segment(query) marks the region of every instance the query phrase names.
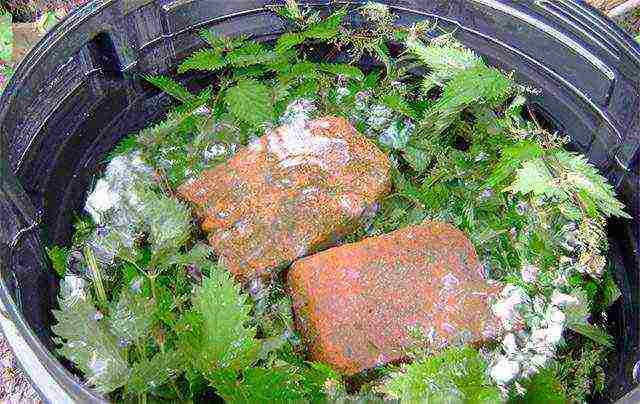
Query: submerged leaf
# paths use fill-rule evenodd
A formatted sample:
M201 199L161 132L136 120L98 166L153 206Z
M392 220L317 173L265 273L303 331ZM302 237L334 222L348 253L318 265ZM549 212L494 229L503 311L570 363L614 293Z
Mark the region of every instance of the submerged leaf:
M112 309L109 318L110 331L118 338L120 344L138 343L143 337L148 337L155 321L154 317L155 313L155 306L153 301L143 296L142 293L132 291L130 288L126 288L121 291L118 301Z
M332 15L321 21L310 25L304 33L304 35L308 38L327 40L336 36L344 18L347 14L347 10L344 8L333 13Z
M594 202L602 213L606 216L616 216L626 218L632 218L624 210L624 205L617 199L613 188L599 172L595 167L588 162L584 156L563 150L558 150L554 156L558 161L562 169L566 170L565 179L564 183L577 191L584 191L584 195L588 195Z
M228 89L225 96L225 100L230 111L236 118L249 124L256 126L273 121L273 109L271 93L268 87L261 83L255 80L250 79L248 80L242 80L234 87Z
M123 348L119 346L117 338L107 330L103 320L104 315L97 310L87 296L79 296L72 301L68 299L60 299L61 310L54 310L53 314L57 322L52 328L53 332L57 335L56 342L62 345L59 349L60 354L74 363L83 373L88 383L94 386L96 390L102 393L109 393L123 386L128 382L130 371Z
M299 33L283 33L278 39L277 43L275 47L275 51L279 53L283 53L292 48L304 42L306 38L303 34Z
M182 318L179 326L182 350L186 353L188 362L205 375L212 375L218 369L237 370L249 365L254 361L258 348L255 328L249 326L251 308L247 299L246 295L242 294L240 286L236 284L225 269L210 264L209 275L203 278L202 285L195 290L192 300L193 309Z
M242 379L238 379L236 372L225 370L214 372L211 378L212 385L215 387L217 394L223 397L226 402L235 403L246 403L250 402L261 403L276 403L297 402L303 400L304 394L299 389L292 377L292 375L284 369L248 368L242 372Z
M400 370L391 374L390 380L384 385L384 389L387 394L403 403L428 402L492 403L498 403L502 402L500 390L489 381L487 374L487 365L476 350L468 347L450 347L441 353L421 358L411 364L402 366Z
M179 351L170 351L165 353L161 352L157 353L150 359L145 359L134 364L131 371L131 377L126 386L126 391L128 395L139 395L161 386L184 371L184 359Z

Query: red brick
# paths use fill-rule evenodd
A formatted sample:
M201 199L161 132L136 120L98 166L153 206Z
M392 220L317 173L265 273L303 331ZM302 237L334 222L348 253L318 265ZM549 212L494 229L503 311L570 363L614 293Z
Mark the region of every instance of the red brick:
M180 196L194 204L201 219L203 230L208 233L210 244L240 281L245 281L256 274L265 275L273 269L287 266L296 259L335 244L336 240L353 229L374 210L378 200L390 191L390 163L386 155L342 118L326 117L309 122L306 127L282 126L268 133L240 151L226 163L204 172L197 180L182 185L178 190Z
M296 325L310 351L311 359L328 363L345 374L353 374L379 365L404 359L408 348L415 342L410 333L411 327L419 327L426 336L432 328L435 332L434 347L442 347L453 340L477 343L490 339L498 332L498 323L491 311L491 301L501 288L497 283L486 281L479 272L475 250L466 235L448 224L428 221L389 234L334 248L296 261L289 271L288 282L293 298Z

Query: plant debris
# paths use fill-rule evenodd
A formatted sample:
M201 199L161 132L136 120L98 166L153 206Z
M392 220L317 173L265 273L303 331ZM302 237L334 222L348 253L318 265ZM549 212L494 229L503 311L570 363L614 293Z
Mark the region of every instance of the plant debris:
M57 272L63 277L55 328L60 354L72 362L91 386L117 400L199 400L214 393L228 401L261 402L397 399L403 402L450 400L457 402L495 402L526 399L529 393L554 402L560 397L584 398L602 388L600 363L612 343L601 314L619 294L607 265L606 218L628 217L610 185L583 156L566 150L567 138L541 128L528 112L527 97L536 90L516 84L512 76L486 64L483 59L426 20L408 27L395 26L395 17L385 5L374 3L339 9L327 16L292 0L272 8L290 28L272 44L206 31L201 34L206 46L183 61L177 73L198 70L216 76L211 85L193 94L175 78L156 76L145 78L174 98L177 104L165 121L125 138L110 156L111 161L87 199L88 216L78 221L72 243L66 249L52 247L48 253ZM491 310L506 332L496 343L479 347L452 343L445 349L429 349L427 324L414 324L415 346L407 348L411 363L386 365L353 379L324 363L308 361L308 350L295 329L285 277L250 278L241 286L230 273L191 217L189 206L175 197L177 190L206 173L221 169L279 125L297 125L327 116L342 117L387 155L392 185L391 193L381 200L376 214L345 237L344 242L356 243L430 220L447 223L464 233L476 250L481 278L503 283ZM251 204L270 196L252 193ZM364 59L376 62L371 67L359 67Z

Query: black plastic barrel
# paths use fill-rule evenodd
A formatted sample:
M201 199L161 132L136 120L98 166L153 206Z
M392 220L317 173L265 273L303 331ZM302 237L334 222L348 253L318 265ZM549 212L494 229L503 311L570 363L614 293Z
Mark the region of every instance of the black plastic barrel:
M0 326L32 382L45 401L53 403L103 401L54 357L50 326L59 282L44 259L43 245L69 243L74 215L80 212L93 176L101 169L104 157L120 138L161 119L171 105L170 98L139 79L142 73L174 74L177 63L202 43L197 34L202 28L213 28L228 35L249 34L268 41L284 29L282 21L268 9L279 0L99 0L85 5L55 27L25 58L0 99ZM601 14L579 0L402 0L386 2L399 17L398 24L408 25L424 19L436 19L441 28L455 30L457 38L499 67L515 71L518 79L543 91L531 104L541 120L571 136L573 148L586 154L616 187L634 219L610 222L611 261L623 296L608 312L617 350L608 363L607 391L598 401L616 401L626 394L625 402L640 402L640 390L634 389L633 368L639 358L640 311L639 306L639 254L640 200L639 177L640 143L640 49L634 41ZM182 75L177 78L193 89L204 86L212 78L205 75ZM320 8L333 7L343 2L328 1L304 2Z

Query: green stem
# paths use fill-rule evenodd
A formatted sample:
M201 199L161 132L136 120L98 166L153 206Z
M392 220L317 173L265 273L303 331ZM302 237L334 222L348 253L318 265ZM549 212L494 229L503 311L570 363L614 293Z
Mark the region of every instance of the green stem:
M94 288L99 302L102 307L107 307L107 298L102 276L101 272L94 255L93 251L87 246L85 246L84 251L85 260L90 270L93 281Z
M153 274L149 274L148 277L150 281L150 284L153 298L157 305L158 300L157 299L156 287L155 282L157 274L155 274L155 270Z
M135 345L138 353L140 363L146 359L145 350L143 346L137 341ZM147 402L147 393L143 393L138 396L138 402L141 404L146 404Z

